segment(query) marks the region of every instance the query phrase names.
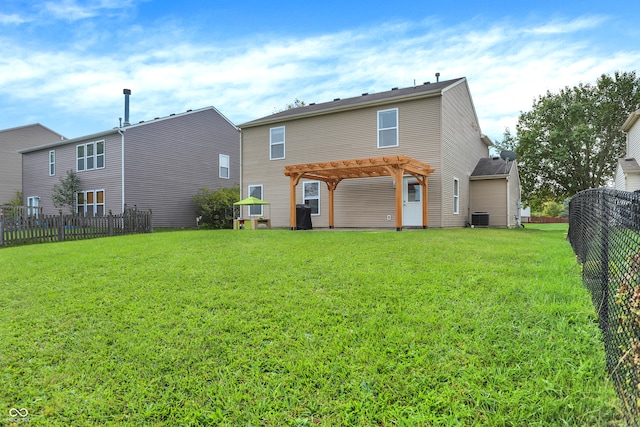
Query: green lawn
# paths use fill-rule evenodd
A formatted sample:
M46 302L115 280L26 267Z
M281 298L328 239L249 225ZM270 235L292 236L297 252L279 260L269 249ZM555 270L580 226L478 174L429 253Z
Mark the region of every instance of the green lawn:
M580 269L565 238L567 225L531 225L521 230L474 229L383 231L179 231L0 249L0 424L74 426L90 425L341 426L613 426L622 425L616 394L606 375L604 351L590 297L580 281ZM28 417L10 416L11 408L28 410Z

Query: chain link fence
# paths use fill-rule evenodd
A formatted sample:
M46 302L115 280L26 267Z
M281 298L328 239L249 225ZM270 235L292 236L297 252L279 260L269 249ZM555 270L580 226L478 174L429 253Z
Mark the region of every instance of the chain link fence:
M582 267L583 282L590 292L597 312L605 347L607 366L625 410L628 425L638 427L640 414L640 194L606 189L594 189L581 192L574 196L569 204L569 240Z

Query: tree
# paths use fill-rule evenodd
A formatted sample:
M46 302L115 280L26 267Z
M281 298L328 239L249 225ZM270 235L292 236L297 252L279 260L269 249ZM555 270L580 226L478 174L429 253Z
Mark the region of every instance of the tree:
M79 179L76 172L72 170L68 170L65 177L61 177L58 184L54 184L53 188L52 197L53 204L57 209L68 205L71 213L75 213L76 209L76 198L79 191Z
M640 81L634 72L625 73L616 72L614 76L602 75L595 84L581 84L572 88L566 87L558 93L549 92L535 100L532 111L521 113L517 126L517 143L516 148L523 193L523 201L532 207L541 208L543 203L549 200L560 201L585 189L601 187L613 178L618 158L625 155L626 138L620 128L630 113L640 108Z
M200 189L198 193L193 197L193 201L196 206L196 213L200 218L199 224L205 228L224 229L233 227L233 203L239 201L239 186L228 188L223 186L214 192L207 188Z
M274 108L273 113L274 114L279 113L286 110L290 110L296 108L303 107L307 105L304 101L300 100L296 97L293 102L288 104L287 105L284 109L282 109Z
M510 128L506 127L504 132L502 141L494 140L492 149L498 154L505 150L515 151L517 146L517 138L511 134Z
M14 196L8 203L4 204L6 206L22 206L23 202L22 192L18 191L17 190Z

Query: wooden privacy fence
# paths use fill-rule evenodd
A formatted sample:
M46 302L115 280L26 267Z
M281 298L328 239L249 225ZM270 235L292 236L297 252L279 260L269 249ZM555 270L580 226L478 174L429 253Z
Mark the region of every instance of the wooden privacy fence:
M64 214L60 211L57 215L45 215L40 212L35 214L31 211L25 210L21 213L30 213L30 215L15 215L19 210L6 214L7 210L3 206L0 210L0 246L8 246L8 245L84 239L140 233L149 233L153 231L151 211L139 211L135 208L126 208L124 213L117 215L112 214L110 210L107 216L87 216Z

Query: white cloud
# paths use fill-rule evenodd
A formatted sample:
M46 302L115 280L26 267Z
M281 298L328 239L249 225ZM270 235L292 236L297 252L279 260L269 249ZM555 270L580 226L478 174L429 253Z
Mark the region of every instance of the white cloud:
M104 13L108 13L116 11L120 11L131 7L135 4L135 0L96 0L83 2L79 0L64 0L60 1L46 1L41 4L45 12L54 18L71 22L96 17Z
M31 19L17 14L4 14L0 13L0 24L3 25L17 25L29 22L31 22Z
M84 48L57 53L44 49L0 47L0 94L17 102L39 102L61 116L79 114L95 125L90 133L114 125L122 110L122 88L132 88L131 111L134 122L181 111L213 105L234 122L239 123L267 115L298 98L307 102L325 102L337 97L357 96L363 92L377 92L427 81L435 81L434 72L441 72L441 80L467 76L483 131L492 138L500 138L506 125L514 131L518 114L529 109L537 95L594 80L604 73L633 70L640 61L640 51L613 52L594 48L586 41L574 38L572 33L587 28L595 31L605 18L584 18L544 25L494 24L480 30L476 22L441 29L430 21L365 28L312 37L260 38L226 41L188 39L178 27L170 26L155 31L139 27L130 27L119 41L96 53ZM102 1L80 6L77 1L67 0L55 11L77 17L87 16L99 8L115 7L122 2Z

